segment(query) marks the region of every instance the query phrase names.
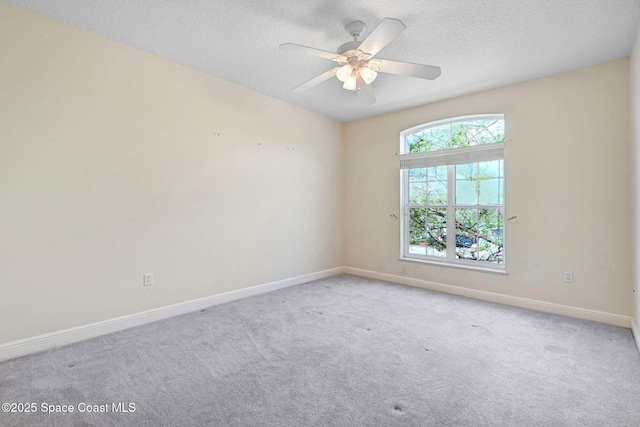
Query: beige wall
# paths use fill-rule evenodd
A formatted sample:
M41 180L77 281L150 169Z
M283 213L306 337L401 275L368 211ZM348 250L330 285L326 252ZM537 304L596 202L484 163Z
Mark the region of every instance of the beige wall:
M342 263L343 159L342 124L319 115L167 61L0 1L0 326L0 343L16 340L219 293L337 267ZM155 273L155 286L142 287L142 275L146 272Z
M636 326L640 325L640 299L638 283L640 279L640 225L639 221L640 209L640 27L639 25L631 56L631 119L632 123L631 130L632 134L633 170L633 183L632 187L634 204L633 208L634 240L634 255L633 260L635 293L634 298L634 317ZM640 337L637 337L639 349L640 347Z
M629 121L629 59L625 59L592 67L354 122L346 124L346 167L345 266L484 291L627 316L632 313L631 228ZM506 121L506 217L517 216L517 220L506 224L507 276L399 261L399 222L391 218L391 214L399 215L399 165L398 158L399 132L415 125L446 118L481 113L504 113ZM562 283L563 271L574 271L574 283Z

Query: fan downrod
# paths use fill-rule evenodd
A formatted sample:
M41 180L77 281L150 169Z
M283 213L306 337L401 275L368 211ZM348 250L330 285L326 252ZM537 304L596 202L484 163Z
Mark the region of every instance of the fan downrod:
M353 21L345 25L345 31L353 37L353 41L347 42L343 44L337 49L337 53L341 55L349 51L353 51L357 49L361 43L358 39L366 28L366 24L361 21Z

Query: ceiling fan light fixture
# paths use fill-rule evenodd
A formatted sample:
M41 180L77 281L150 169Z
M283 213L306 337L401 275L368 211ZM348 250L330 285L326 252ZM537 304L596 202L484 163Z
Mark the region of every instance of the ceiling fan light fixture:
M366 84L370 84L375 80L377 76L377 72L367 66L365 66L360 69L360 75Z
M356 92L361 104L366 106L376 103L371 83L377 78L377 73L381 72L389 74L403 75L432 80L441 75L440 67L406 62L378 59L374 59L375 55L407 28L400 20L389 18L384 18L363 41L357 40L367 26L361 21L353 21L345 26L345 30L353 37L352 41L343 44L338 48L337 53L290 43L281 44L280 48L286 50L313 55L333 61L337 66L292 89L298 91L306 90L312 87L335 77L342 82L344 89Z
M349 77L351 76L353 70L351 66L351 65L347 64L338 69L336 73L336 77L342 82L346 82Z
M343 88L347 90L355 91L357 87L357 79L356 74L357 73L353 72L344 83Z

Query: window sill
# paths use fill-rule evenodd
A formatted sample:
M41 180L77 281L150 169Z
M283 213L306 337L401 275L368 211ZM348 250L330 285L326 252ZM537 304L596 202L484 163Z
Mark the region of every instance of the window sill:
M501 275L508 275L507 271L502 268L496 268L477 266L459 263L452 263L440 262L432 260L427 260L414 258L404 257L401 256L399 259L401 261L413 262L423 264L435 265L439 266L483 272Z

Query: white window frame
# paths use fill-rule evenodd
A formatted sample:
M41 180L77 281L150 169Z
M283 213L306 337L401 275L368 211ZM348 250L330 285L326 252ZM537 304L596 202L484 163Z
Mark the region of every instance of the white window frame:
M504 119L504 114L482 114L456 117L422 124L405 130L400 133L400 196L401 209L400 226L400 260L471 269L506 274L506 253L503 253L503 262L498 264L482 261L465 260L456 258L455 242L452 250L447 250L447 257L441 257L409 253L409 168L447 165L447 222L448 228L455 223L455 209L468 207L480 209L485 208L494 209L498 206L502 208L503 222L503 252L506 247L506 219L505 214L506 206L504 186L502 197L502 205L476 205L472 206L456 205L455 200L455 165L469 163L493 160L503 160L502 178L505 185L504 142L478 145L466 147L416 153L406 153L407 146L406 137L421 130L453 123L476 120L497 119Z

